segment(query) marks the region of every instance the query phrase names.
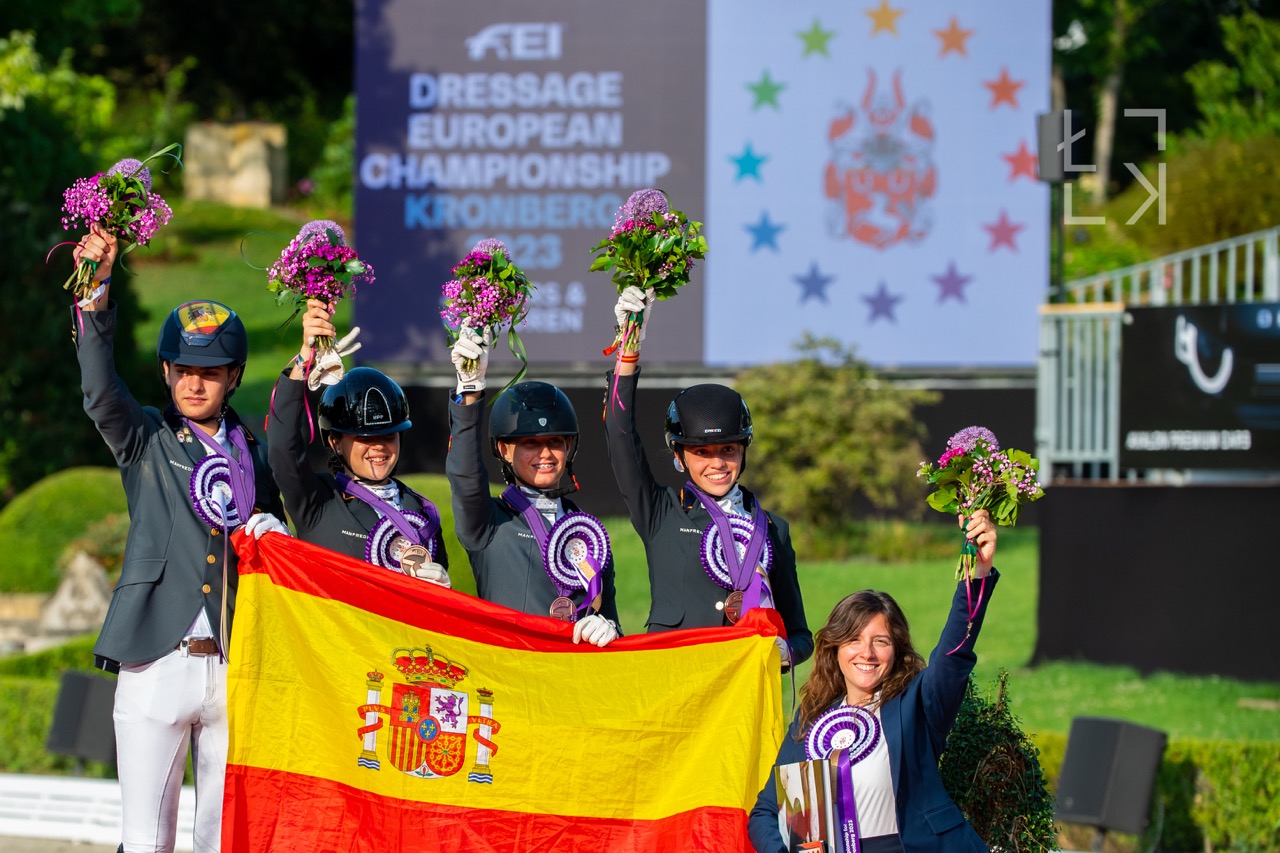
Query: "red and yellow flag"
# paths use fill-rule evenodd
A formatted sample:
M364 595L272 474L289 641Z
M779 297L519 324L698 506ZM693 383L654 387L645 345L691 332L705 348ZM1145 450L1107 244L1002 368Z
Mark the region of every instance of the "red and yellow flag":
M572 626L546 617L530 616L378 568L274 533L259 540L237 536L241 573L228 679L230 730L222 848L240 853L263 851L615 851L750 851L745 818L771 770L783 732L774 615L753 612L735 626L625 637L604 649L571 643Z

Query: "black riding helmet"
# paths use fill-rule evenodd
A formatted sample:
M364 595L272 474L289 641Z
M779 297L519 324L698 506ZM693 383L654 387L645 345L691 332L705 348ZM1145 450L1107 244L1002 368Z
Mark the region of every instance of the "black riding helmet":
M501 462L504 480L513 486L517 481L514 471L502 456L498 446L499 442L534 436L565 436L569 439L565 472L569 485L543 491L549 497L558 497L577 490L577 484L572 471L572 464L577 451L579 430L576 414L567 396L556 386L540 381L525 381L516 384L502 392L491 406L489 425L491 452Z
M367 367L356 367L346 372L341 380L325 389L318 407L318 422L324 438L331 432L366 436L388 435L406 430L412 426L406 394L397 383L380 371Z
M738 392L726 386L715 384L698 384L682 390L669 405L665 421L665 438L668 447L675 452L677 445L704 445L740 442L749 447L753 436L752 418L746 403Z
M236 378L227 391L228 399L242 380L248 352L247 332L243 323L233 310L224 304L208 300L198 300L185 303L173 309L162 324L157 343L157 355L161 363L161 375L164 376L163 363L201 367L216 367L225 365L240 368Z
M746 449L751 443L753 435L752 417L745 401L738 392L726 386L715 384L698 384L682 390L669 405L665 420L665 442L682 466L683 460L679 459L682 446L743 443L743 458L738 474L739 478L746 468Z

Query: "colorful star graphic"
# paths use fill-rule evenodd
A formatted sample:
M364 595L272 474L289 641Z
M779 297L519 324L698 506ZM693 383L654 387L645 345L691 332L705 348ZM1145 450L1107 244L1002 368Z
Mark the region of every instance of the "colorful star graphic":
M993 252L1002 245L1006 246L1015 253L1018 249L1015 240L1017 234L1027 226L1023 224L1012 223L1008 218L1006 211L1001 209L999 219L994 223L981 226L991 234L992 239L988 252Z
M966 42L973 34L973 30L960 28L956 17L952 16L948 28L932 31L941 41L940 57L954 51L964 57L968 57Z
M771 222L767 211L763 211L758 223L745 225L744 229L752 235L753 240L751 250L755 251L762 248L770 248L778 252L777 236L781 231L785 230L785 226Z
M742 154L735 157L731 155L728 159L738 167L738 173L735 180L740 181L747 177L753 177L758 181L762 180L758 170L762 164L770 158L766 156L758 155L754 152L749 141L745 146Z
M802 31L797 33L804 43L803 57L812 54L818 54L829 57L827 42L835 35L834 31L823 30L816 17L812 26L808 31Z
M937 302L941 304L951 297L962 303L966 302L963 288L972 280L972 276L960 274L957 270L954 261L950 261L947 270L944 274L930 277L940 288Z
M1001 157L1009 163L1011 170L1008 181L1013 182L1020 176L1024 176L1034 181L1038 178L1038 155L1028 149L1025 140L1021 140L1018 151L1012 154L1001 154Z
M801 285L800 304L806 303L810 298L820 299L824 304L829 302L826 291L835 278L834 276L825 276L820 273L816 262L812 262L808 272L803 276L793 276L793 280Z
M1006 103L1016 109L1018 105L1016 96L1019 89L1025 85L1025 81L1017 81L1010 78L1007 67L1001 69L1000 77L994 81L984 81L983 83L992 93L991 109L995 108L1002 103Z
M768 104L778 110L779 106L777 98L779 92L786 88L787 84L773 81L767 68L765 69L759 81L755 83L749 83L745 85L754 95L753 109L757 109Z
M874 323L877 319L882 317L896 324L896 318L894 314L894 309L897 303L903 300L903 296L890 294L883 279L879 284L878 290L873 295L860 297L871 307L871 313L868 319L868 323Z
M875 9L864 10L864 14L868 15L871 19L873 24L871 35L873 36L883 31L894 35L898 35L896 27L897 18L904 14L904 9L894 9L890 7L887 0L881 0L880 6Z

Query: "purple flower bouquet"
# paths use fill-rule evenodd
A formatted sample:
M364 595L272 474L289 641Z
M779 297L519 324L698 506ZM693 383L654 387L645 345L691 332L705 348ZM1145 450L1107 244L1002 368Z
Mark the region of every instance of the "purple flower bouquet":
M151 174L145 163L164 155L179 159L181 148L175 143L143 161L131 158L122 159L105 172L90 177L77 179L64 193L61 224L65 230L78 230L96 224L127 244L119 254L126 254L137 246L146 246L159 229L172 219L172 210L159 193L153 191ZM89 297L95 289L92 279L97 267L97 262L82 259L64 284L64 288L72 291L78 301Z
M512 261L508 248L502 241L490 238L478 241L463 259L451 269L453 278L442 286L443 308L440 315L448 326L450 344L457 340L458 330L464 325L481 333L488 332L494 341L503 325L508 328L508 347L521 365L516 375L506 387L518 382L527 371L527 354L516 328L525 319L534 288L522 270ZM464 366L474 370L475 364Z
M590 267L591 271L612 271L612 279L619 293L633 285L645 290L654 289L656 299L663 300L676 295L678 288L688 283L695 259L703 259L707 250L706 239L700 235L701 222L689 220L683 212L671 209L666 195L656 188L635 191L617 211L611 234L591 250L597 255ZM633 313L618 332L613 344L604 350L605 355L634 348L643 317Z
M936 463L921 462L918 475L935 488L927 497L927 503L935 510L952 515L961 514L968 515L979 509L986 509L996 523L1002 526L1015 525L1020 507L1043 496L1044 492L1037 478L1038 460L1023 451L1011 449L1001 450L995 435L986 427L972 426L959 431L948 440L946 450ZM971 576L976 549L967 539L957 569L957 578Z
M348 245L344 231L337 223L329 220L315 220L305 224L268 271L268 290L276 295L278 303L294 305L294 316L304 310L309 299L318 299L334 305L349 296L354 297L358 285L371 283L375 280L373 267L361 260L355 250ZM344 372L341 355L336 349L332 338L324 337L316 340L313 364L307 366L308 384L313 390L322 385L337 384Z

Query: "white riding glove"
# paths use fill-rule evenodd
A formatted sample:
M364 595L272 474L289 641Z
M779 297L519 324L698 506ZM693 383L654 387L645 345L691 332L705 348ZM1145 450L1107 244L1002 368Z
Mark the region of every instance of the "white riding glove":
M356 340L360 333L360 327L357 326L352 328L349 333L334 343L334 348L340 357L346 358L362 347L362 344Z
M625 288L619 296L614 308L615 318L619 329L625 326L632 314L640 314L642 318L637 340L642 342L645 338L647 325L652 306L655 300L655 292L653 288L643 289L633 285Z
M478 392L486 388L486 376L490 346L492 342L492 331L487 328L483 330L483 334L464 324L459 328L458 338L451 351L451 359L455 367L458 380L456 390L458 394Z
M781 658L781 666L784 671L790 669L792 661L791 652L788 642L780 636L775 638L775 645L779 650Z
M270 513L256 513L247 520L244 526L245 533L251 535L256 539L260 539L264 533L270 532L279 533L287 536L291 536L289 529L280 519Z
M610 620L597 613L590 613L575 623L573 635L573 642L577 644L584 640L599 647L604 647L621 635L618 626Z
M427 562L419 566L414 567L413 571L414 577L447 588L451 588L451 581L446 569L441 564L434 562Z

